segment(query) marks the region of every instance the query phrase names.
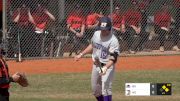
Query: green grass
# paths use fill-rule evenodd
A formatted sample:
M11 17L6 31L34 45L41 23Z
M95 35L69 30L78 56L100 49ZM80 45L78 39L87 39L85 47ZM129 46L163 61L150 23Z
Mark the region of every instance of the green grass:
M179 101L180 99L180 69L179 71L175 70L169 71L162 71L158 70L160 71L130 71L116 72L116 73L113 85L113 101ZM63 74L50 74L32 75L28 75L28 78L30 82L30 86L26 88L21 87L16 84L12 84L12 86L10 90L11 95L10 98L11 101L96 101L92 95L91 94L90 77L90 73L65 73ZM153 83L170 82L173 84L173 95L171 96L162 96L140 97L128 97L124 95L124 86L126 82L139 83L146 83L151 82Z

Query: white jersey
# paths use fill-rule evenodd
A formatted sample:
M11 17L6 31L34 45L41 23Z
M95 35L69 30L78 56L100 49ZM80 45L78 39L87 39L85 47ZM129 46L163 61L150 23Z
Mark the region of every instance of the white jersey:
M96 31L93 36L91 40L93 48L92 58L94 62L95 59L100 59L98 60L102 63L107 63L109 60L110 53L118 52L117 53L119 54L120 53L119 44L118 40L117 39L114 34L110 34L109 36L105 37L102 38L101 35L101 31Z

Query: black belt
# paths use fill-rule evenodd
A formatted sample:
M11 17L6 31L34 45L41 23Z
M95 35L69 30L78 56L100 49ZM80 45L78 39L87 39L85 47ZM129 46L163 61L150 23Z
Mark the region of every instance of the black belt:
M100 63L96 64L94 61L94 65L102 67L106 65L105 63Z
M106 65L107 64L101 63L101 65L102 67Z

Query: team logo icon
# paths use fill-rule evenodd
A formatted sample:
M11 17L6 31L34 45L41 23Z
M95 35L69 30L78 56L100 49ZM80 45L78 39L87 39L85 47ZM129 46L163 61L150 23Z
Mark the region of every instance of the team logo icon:
M102 24L101 22L101 27L106 27L107 23L103 22Z

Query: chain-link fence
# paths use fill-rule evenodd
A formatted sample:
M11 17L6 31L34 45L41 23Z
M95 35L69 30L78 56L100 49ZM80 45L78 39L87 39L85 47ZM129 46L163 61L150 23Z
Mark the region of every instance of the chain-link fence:
M127 55L131 54L144 55L162 54L168 52L168 54L174 53L179 55L179 47L180 49L179 38L180 34L179 29L179 8L180 0L3 0L7 2L6 3L6 24L5 24L7 31L4 35L8 58L13 58L17 56L20 52L23 58L31 58L58 57L71 56L78 53L85 48L86 48L91 41L92 34L98 29L98 21L101 17L105 16L109 16L112 20L113 26L113 32L117 37L119 41L122 54Z

